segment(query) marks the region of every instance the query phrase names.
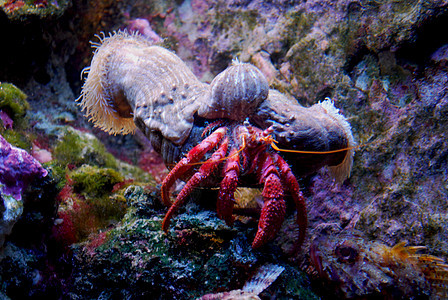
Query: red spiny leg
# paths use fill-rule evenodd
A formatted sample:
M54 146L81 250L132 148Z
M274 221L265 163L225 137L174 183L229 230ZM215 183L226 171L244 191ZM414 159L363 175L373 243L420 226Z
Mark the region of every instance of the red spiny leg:
M226 133L227 129L226 127L221 127L216 130L199 144L191 149L186 156L179 162L176 165L169 173L165 178L162 183L161 190L162 201L168 208L172 204L169 197L169 191L170 187L174 184L175 180L177 179L193 167L190 163L195 163L199 161L206 153L212 149L221 141L223 137Z
M294 247L294 252L297 253L304 241L307 228L307 214L305 201L304 199L298 183L289 166L285 160L278 154L274 154L276 161L278 167L281 173L282 182L284 186L288 188L295 203L296 208L297 212L297 217L296 221L299 227L299 235L298 240Z
M162 230L167 231L172 217L179 207L183 205L188 196L196 186L197 186L203 181L218 167L220 162L226 155L228 147L228 138L225 139L217 150L213 154L199 169L188 181L181 191L178 195L175 202L171 206L168 211L162 223Z
M286 212L286 205L283 198L283 189L279 175L271 155L265 151L265 154L258 157L262 159L261 164L261 169L259 169L260 179L260 183L264 182L264 186L262 194L264 202L258 226L258 231L252 244L252 248L257 248L263 245L267 242L273 239L283 223Z
M232 215L233 211L234 201L234 193L237 187L238 180L240 171L238 149L232 149L229 156L228 160L226 162L224 170L224 177L220 185L220 188L217 200L217 210L218 216L222 219L226 221L229 226L233 224L234 219Z

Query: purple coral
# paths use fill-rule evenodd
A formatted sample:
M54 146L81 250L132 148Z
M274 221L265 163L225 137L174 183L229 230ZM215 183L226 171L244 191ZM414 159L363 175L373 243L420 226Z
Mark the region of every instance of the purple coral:
M20 201L21 199L21 191L35 178L40 178L46 176L47 172L40 164L40 163L24 150L10 145L0 134L0 188L2 193L9 195Z

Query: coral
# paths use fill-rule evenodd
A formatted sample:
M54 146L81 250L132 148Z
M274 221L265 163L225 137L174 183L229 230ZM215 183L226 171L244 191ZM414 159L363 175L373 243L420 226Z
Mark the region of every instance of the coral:
M22 149L20 149L10 145L1 135L0 138L0 182L3 186L1 192L6 195L10 195L19 200L21 200L21 192L33 179L47 176L47 172L32 156Z
M13 226L21 215L23 211L22 192L33 180L47 176L48 172L29 154L24 150L12 146L0 135L0 208L1 215L0 224L0 246L2 246L6 235L10 234Z

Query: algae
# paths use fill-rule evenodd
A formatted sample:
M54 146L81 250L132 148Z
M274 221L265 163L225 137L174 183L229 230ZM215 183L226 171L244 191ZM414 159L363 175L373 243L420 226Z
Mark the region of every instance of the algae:
M54 156L61 166L66 166L70 164L76 166L80 166L84 164L87 164L110 168L116 168L117 164L116 159L108 152L103 144L91 134L87 133L83 133L70 127L66 127L66 130L64 131L62 136L56 145L53 152Z
M24 93L14 85L9 83L0 83L0 110L4 111L15 121L19 119L24 117L27 111L30 107L28 102L26 101L27 95Z
M110 297L122 295L132 298L138 297L194 299L208 293L227 291L241 288L257 268L268 261L278 264L288 264L280 261L275 251L267 255L251 248L250 242L255 230L248 229L246 225L236 222L235 227L230 228L211 211L205 211L195 203L189 203L182 212L172 220L172 225L167 235L161 229L161 222L165 212L159 201L155 192L139 186L130 185L123 194L130 206L120 223L105 234L99 245L94 238L74 246L74 269L72 275L71 295L81 298L96 298L106 295ZM301 296L317 299L311 291L306 277L295 267L289 266L288 273L295 277L285 276L269 291L268 295ZM286 287L291 287L290 291L280 291Z
M26 118L26 114L30 107L29 103L26 101L27 95L14 85L9 83L0 83L0 111L6 114L11 119L13 124L3 124L5 123L0 117L0 134L12 145L29 151L31 150L32 140L31 134L25 133L25 129L27 128L28 122Z
M16 21L24 22L29 21L34 18L42 19L55 18L60 17L65 11L68 7L72 5L71 0L46 1L38 1L30 0L20 1L0 0L0 7L8 17L10 19Z
M124 178L116 171L112 169L108 168L101 168L93 166L88 165L84 165L70 173L70 177L73 181L74 192L80 192L86 196L93 197L100 197L108 193L110 193L114 185L124 180Z
M32 148L32 143L30 139L29 134L24 133L23 131L10 129L6 130L0 128L0 133L8 142L9 143L14 146L25 150L29 152Z

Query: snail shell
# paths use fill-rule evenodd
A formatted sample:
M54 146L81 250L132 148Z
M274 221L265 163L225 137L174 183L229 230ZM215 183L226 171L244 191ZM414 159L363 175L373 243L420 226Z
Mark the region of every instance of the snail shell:
M353 148L356 144L353 137L350 125L346 119L328 98L308 108L303 107L296 101L275 90L270 90L268 98L260 105L255 113L251 116L250 121L263 129L273 125L273 134L279 148L320 152L348 148L346 151L324 154L281 153L283 157L290 163L296 174L302 175L314 172L327 164L336 181L341 182L349 177L353 161L354 152Z
M97 47L91 65L87 70L88 74L80 96L81 105L90 119L98 127L112 134L133 132L136 125L148 136L155 132L159 132L166 138L177 144L183 143L188 136L193 126L194 115L202 104L209 99L209 90L208 85L201 83L181 59L170 51L158 46L153 45L141 36L124 32L118 32L104 38L100 38L100 43L92 44Z
M210 119L217 118L226 118L238 121L243 121L254 112L258 105L267 98L269 91L268 81L258 68L248 63L235 63L216 76L210 85L211 99L198 112L199 115Z

